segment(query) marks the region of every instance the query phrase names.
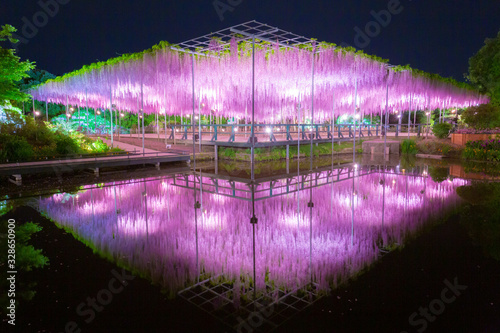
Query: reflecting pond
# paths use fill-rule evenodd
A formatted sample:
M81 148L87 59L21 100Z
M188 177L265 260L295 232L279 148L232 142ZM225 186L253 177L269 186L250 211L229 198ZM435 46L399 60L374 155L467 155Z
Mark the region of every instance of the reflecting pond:
M402 169L399 165L393 167L349 164L267 177L252 181L200 171L179 173L158 177L88 185L73 193L61 193L37 199L36 206L39 211L103 256L160 286L171 297L179 296L222 320L233 328L238 328L238 319L258 309L280 307L261 327L273 328L305 308L394 249L404 246L406 240L416 236L424 227L454 208L459 200L455 189L469 182L459 178L432 179L427 166Z
M48 258L49 265L20 276L20 288L26 290L30 297L18 297L22 331L89 331L93 332L126 331L194 331L198 330L251 332L323 330L358 331L358 316L373 316L366 323L384 320L381 331L420 327L409 321L410 314L424 304L436 283L457 276L470 287L469 295L481 295L479 299L461 302L464 311L450 316L441 327L437 321L431 326L438 331L450 327L450 321L461 327L460 319L469 316L472 306L488 318L500 318L495 284L500 268L497 261L500 257L500 227L497 203L500 193L497 167L490 165L456 164L443 161L432 162L404 157L378 162L364 156L356 164L343 160L321 159L294 161L296 163L257 164L251 169L244 165L220 162L199 164L194 168L135 171L131 174L117 173L72 181L63 191L45 179L46 188L31 186L31 196L20 192L0 203L2 211L18 207L5 215L21 223L32 221L42 226L42 236L32 235L35 248ZM123 267L136 278L116 302L103 298L103 290ZM90 306L81 308L90 293L106 310L90 312ZM349 323L342 320L345 311L358 311ZM470 270L477 270L478 281L469 277ZM415 290L415 294L403 296L407 289ZM383 311L398 311L395 318ZM126 321L129 316L135 318L134 325ZM335 314L333 321L327 313Z

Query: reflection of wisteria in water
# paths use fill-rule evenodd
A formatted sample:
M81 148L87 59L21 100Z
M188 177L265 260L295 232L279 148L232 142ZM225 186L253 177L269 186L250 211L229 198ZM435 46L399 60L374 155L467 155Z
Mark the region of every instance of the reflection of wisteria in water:
M308 189L308 185L314 185L314 179L308 178L299 194L295 192L257 201L255 207L258 223L256 227L256 274L258 290L263 290L266 283L288 290L303 286L313 279L323 291L346 279L377 259L380 248L402 243L407 235L418 230L429 218L439 216L445 208L454 205L457 199L454 188L464 184L460 179L436 184L429 178L390 174L373 173L336 183ZM168 179L120 184L85 190L70 200L63 194L40 200L40 208L53 220L70 229L80 238L99 251L110 256L168 289L172 293L197 281L197 257L202 273L229 281L244 281L248 287L253 276L253 258L251 214L251 203L237 198L208 192L211 186L205 185L201 197L198 183L197 198L203 205L195 223L193 190L180 187L179 179ZM235 183L234 193L246 194L249 189L246 184ZM307 207L311 197L315 207ZM194 176L188 176L187 181L192 183ZM297 184L288 190L296 190ZM268 190L269 185L260 185ZM279 182L272 185L278 188Z

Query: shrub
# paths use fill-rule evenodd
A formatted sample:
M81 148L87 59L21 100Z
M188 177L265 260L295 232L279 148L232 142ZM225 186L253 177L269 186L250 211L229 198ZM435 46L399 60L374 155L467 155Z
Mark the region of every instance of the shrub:
M405 154L416 154L418 151L417 146L415 141L410 139L406 139L402 141L402 153Z
M71 138L67 136L63 135L60 135L56 137L56 151L57 153L62 155L71 154L75 154L79 152L80 151L80 147L79 147L77 142Z
M100 139L98 139L93 142L89 146L93 152L98 153L103 153L108 151L109 149L109 148L106 143L105 143Z
M442 146L442 152L444 155L448 155L448 154L450 151L451 147L448 145L446 144Z
M500 133L500 128L483 129L465 128L463 129L459 129L454 133L458 134L491 134Z
M452 125L448 123L438 123L434 125L432 129L434 135L438 138L443 139L448 137L451 129L452 129Z
M500 161L500 139L492 139L485 141L480 140L474 141L468 141L463 152L463 158L468 159L475 160L496 161Z
M447 179L449 174L449 170L448 168L438 167L429 167L429 175L431 176L432 180L439 183L442 182Z
M468 125L473 128L482 130L487 129L492 129L500 126L500 107L489 104L482 104L478 106L473 106L466 109L462 114L462 120Z
M236 155L236 153L234 149L230 148L225 148L227 149L224 149L223 155L226 157L234 158Z
M11 161L25 161L33 158L34 154L32 147L25 138L21 138L14 136L11 137L3 140L3 147L1 155L3 160L4 159Z

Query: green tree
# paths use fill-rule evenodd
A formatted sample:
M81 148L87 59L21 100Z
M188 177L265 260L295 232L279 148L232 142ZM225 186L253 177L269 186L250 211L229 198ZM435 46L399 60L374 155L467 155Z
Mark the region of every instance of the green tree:
M466 109L462 114L462 121L468 125L474 128L479 129L490 129L500 127L500 107L496 106L491 103L487 104L482 104L478 106L472 106Z
M12 37L12 33L18 31L10 25L5 25L1 27L0 33L0 105L7 105L6 101L23 101L29 98L28 94L21 92L17 82L29 75L26 72L30 70L34 67L34 63L27 61L20 61L19 57L15 55L15 51L12 49L5 48L1 46L1 43L8 41L15 44L18 41Z
M19 86L22 92L23 91L27 91L33 86L41 84L50 79L52 79L56 78L56 76L44 70L38 69L39 68L34 68L26 72L27 75L19 82Z
M500 30L496 38L488 38L485 40L485 44L474 56L469 59L469 74L467 78L476 86L481 93L485 93L489 95L493 104L500 105Z

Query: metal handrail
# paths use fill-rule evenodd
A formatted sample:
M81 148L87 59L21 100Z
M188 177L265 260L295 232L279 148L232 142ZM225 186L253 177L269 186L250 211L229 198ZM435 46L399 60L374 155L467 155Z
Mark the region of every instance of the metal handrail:
M120 152L93 153L72 154L64 155L56 154L44 156L38 156L34 158L26 160L17 160L13 161L5 160L0 160L0 164L21 163L25 163L45 161L55 161L79 159L90 159L98 157L123 156L128 155L131 153L126 151L122 151Z

